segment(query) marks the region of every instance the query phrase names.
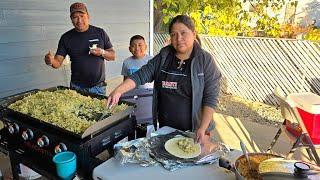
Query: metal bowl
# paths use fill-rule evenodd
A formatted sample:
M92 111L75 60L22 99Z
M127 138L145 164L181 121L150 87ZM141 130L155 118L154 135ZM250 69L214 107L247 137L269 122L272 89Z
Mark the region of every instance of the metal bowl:
M248 153L249 157L252 167L258 174L253 176L249 173L249 166L247 161L244 155L239 156L233 165L230 161L226 159L222 158L219 159L219 166L230 170L234 172L237 180L258 179L262 179L262 178L258 172L259 172L259 165L262 161L273 158L283 158L283 157L269 153Z

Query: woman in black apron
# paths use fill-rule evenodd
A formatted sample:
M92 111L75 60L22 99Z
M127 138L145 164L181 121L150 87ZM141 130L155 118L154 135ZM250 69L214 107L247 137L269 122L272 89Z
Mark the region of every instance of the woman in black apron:
M217 103L217 99L219 91L221 74L216 65L211 55L202 49L196 39L195 27L190 17L183 15L179 15L172 20L169 29L171 44L163 48L158 55L152 59L138 71L128 78L111 93L108 99L108 104L113 105L117 103L122 94L132 89L138 85L153 81L154 79L153 108L153 116L155 120L159 122L160 127L164 126L168 126L185 131L190 130L196 132L197 141L201 143L205 142L208 138L207 133L213 129L213 124L212 117Z
M161 69L160 77L156 85L159 90L158 107L158 119L160 127L166 126L173 127L185 131L189 130L190 131L192 130L191 111L192 96L191 77L191 71L190 67L192 58L181 60L175 56L174 50L170 53Z

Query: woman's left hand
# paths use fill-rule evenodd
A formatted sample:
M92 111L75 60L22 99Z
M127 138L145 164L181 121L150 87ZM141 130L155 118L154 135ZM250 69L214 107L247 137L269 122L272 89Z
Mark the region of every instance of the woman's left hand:
M202 128L199 128L196 132L196 142L202 144L204 144L206 140L205 130L206 132L206 130Z

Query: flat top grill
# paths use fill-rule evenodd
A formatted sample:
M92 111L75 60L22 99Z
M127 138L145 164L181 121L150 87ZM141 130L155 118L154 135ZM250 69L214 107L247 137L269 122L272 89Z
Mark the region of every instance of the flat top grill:
M77 154L77 164L78 174L88 179L92 176L92 169L102 162L97 156L106 150L112 155L114 144L126 137L130 140L135 138L135 134L136 120L133 112L135 105L129 102L121 101L118 103L123 103L128 105L126 109L120 111L98 121L94 123L83 132L79 134L54 125L33 117L29 115L18 112L8 107L11 104L28 96L36 93L40 91L51 91L71 89L61 86L41 90L37 89L7 97L0 101L0 119L4 124L5 128L0 131L0 148L5 148L9 153L10 161L14 179L19 179L17 166L22 163L39 173L51 179L58 179L56 173L56 167L51 158L57 153L65 151L71 151ZM107 97L94 94L85 93L77 91L80 94L94 98L103 99Z
M4 113L8 117L15 117L15 120L19 121L22 123L32 124L33 125L44 126L48 128L52 128L67 135L70 135L82 139L90 135L93 135L110 126L123 118L128 116L133 113L134 109L134 104L129 102L123 101L118 102L123 103L128 105L128 107L122 111L111 115L104 118L100 120L93 124L89 127L81 134L75 133L60 127L54 125L49 123L22 113L14 110L8 107L11 104L17 101L22 99L27 96L34 94L40 91L51 91L71 89L67 87L60 86L41 90L36 89L19 94L11 96L2 101L1 105L4 109ZM79 93L85 96L89 96L93 98L106 99L106 97L104 96L88 93L81 92L77 91Z

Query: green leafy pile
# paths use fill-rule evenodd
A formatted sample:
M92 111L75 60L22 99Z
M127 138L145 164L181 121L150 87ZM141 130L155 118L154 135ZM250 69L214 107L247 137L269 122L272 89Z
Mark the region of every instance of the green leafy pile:
M53 92L47 91L41 91L17 101L9 106L9 108L22 113L54 125L78 134L82 133L89 127L96 122L102 114L106 111L111 114L119 112L127 108L127 105L123 104L115 106L111 109L107 109L105 104L105 100L94 98L89 97L91 96L84 96L80 94L73 90L65 89L67 90L58 90Z

